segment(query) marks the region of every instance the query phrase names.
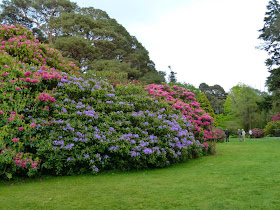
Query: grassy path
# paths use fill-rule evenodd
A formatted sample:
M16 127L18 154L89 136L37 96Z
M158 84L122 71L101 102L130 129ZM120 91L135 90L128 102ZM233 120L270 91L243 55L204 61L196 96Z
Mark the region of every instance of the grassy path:
M280 138L270 139L249 139L245 142L240 142L232 138L230 143L217 144L218 155L205 157L167 168L161 169L137 172L130 172L104 173L97 176L86 175L67 177L48 177L41 180L28 180L21 184L17 183L0 183L0 209L177 209L256 209L280 209Z

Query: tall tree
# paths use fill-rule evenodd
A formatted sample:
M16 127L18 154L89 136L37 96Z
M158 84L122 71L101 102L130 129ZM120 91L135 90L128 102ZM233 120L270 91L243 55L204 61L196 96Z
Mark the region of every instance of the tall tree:
M219 85L215 84L217 85L210 86L205 83L201 83L199 86L200 91L204 93L208 99L213 109L215 114L219 114L223 113L223 106L225 102L227 95L227 94L223 88Z
M261 98L260 91L259 91L243 84L239 84L239 85L232 87L227 97L225 104L225 114L234 115L235 117L240 119L240 122L243 127L247 130L257 126L258 125L260 125L260 120L261 118L259 113L258 115L258 102L260 102L262 97Z
M169 82L172 83L176 83L177 81L176 74L178 74L171 69L171 66L168 66L169 70L170 68L170 73L168 77Z
M214 118L215 118L214 110L213 109L208 99L207 100L207 95L206 97L205 93L202 92L197 99L197 102L200 103L200 107L208 113Z
M266 60L266 64L269 69L270 75L267 79L266 83L270 91L274 93L274 95L279 96L280 94L280 67L279 69L280 61L280 6L278 0L272 0L268 2L266 14L265 12L264 24L263 28L259 30L260 34L258 38L264 41L264 43L260 48L268 52L269 56ZM275 98L280 104L279 97Z
M280 6L277 0L270 0L267 6L267 11L265 14L264 23L265 21L263 28L258 31L261 33L258 38L264 41L263 46L262 44L261 49L266 50L270 56L271 57L266 60L266 65L270 67L274 65L278 66L280 63L280 52L279 54L280 46L279 44L280 40L279 36L280 28Z
M34 29L37 34L43 35L47 37L50 44L54 43L53 42L53 30L49 24L53 18L59 16L63 12L70 12L74 11L78 8L76 3L73 3L68 0L4 0L0 6L2 10L0 17L0 22L8 24L21 24L30 29Z

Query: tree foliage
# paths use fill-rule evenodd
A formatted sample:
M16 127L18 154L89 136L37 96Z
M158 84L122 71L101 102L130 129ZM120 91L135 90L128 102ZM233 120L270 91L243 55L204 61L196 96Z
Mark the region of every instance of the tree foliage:
M177 81L176 75L177 73L172 70L170 65L169 67L168 65L169 70L170 68L170 73L168 77L168 81L171 83L176 83Z
M219 114L223 113L223 106L225 102L227 95L227 94L223 88L219 85L215 84L217 85L210 86L205 83L201 83L199 86L200 91L204 93L207 97L213 109L215 114Z
M262 34L259 35L259 39L263 40L264 42L260 49L262 49L268 52L269 57L266 61L266 65L268 66L270 74L270 76L268 77L266 82L270 91L274 93L274 95L279 96L280 92L280 70L279 66L280 62L280 12L280 6L277 0L272 0L268 2L266 14L265 12L264 24L263 28L258 31ZM279 97L275 98L278 102L279 104Z
M44 34L44 36L48 37L48 41L52 44L53 40L53 28L51 28L49 24L54 17L58 17L61 13L75 11L77 8L77 4L69 1L70 0L10 0L3 0L3 3L1 4L2 12L0 17L2 23L11 24L21 24L26 27L30 29L36 29L35 31L40 34Z
M214 118L215 116L214 111L210 103L205 94L206 93L202 93L199 95L199 99L198 97L197 101L200 105L200 107L208 113Z
M231 89L229 93L224 106L226 115L228 114L240 119L240 125L246 130L247 130L254 127L264 126L262 124L262 117L258 112L258 106L257 101L258 103L261 99L260 91L257 90L243 84L239 84L231 88Z

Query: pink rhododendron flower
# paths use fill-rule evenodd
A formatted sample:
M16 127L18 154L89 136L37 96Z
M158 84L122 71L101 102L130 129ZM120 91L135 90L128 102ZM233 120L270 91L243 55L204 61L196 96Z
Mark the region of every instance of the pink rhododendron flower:
M2 74L2 76L6 76L10 73L6 72Z
M33 79L32 78L31 83L38 83L38 79Z
M30 73L32 72L28 71L24 73L24 76L28 76L32 74Z
M14 121L14 117L9 117L8 120L10 121Z
M23 131L24 129L24 127L19 127L18 129L19 131Z
M18 142L19 141L18 138L13 138L12 141L14 142Z
M1 110L0 109L0 114L4 114L5 113Z
M24 167L26 166L26 162L24 162L20 163L21 166Z
M16 88L14 89L18 91L22 89L20 87L16 87Z
M36 124L35 123L31 123L30 126L34 128L35 126L36 128Z

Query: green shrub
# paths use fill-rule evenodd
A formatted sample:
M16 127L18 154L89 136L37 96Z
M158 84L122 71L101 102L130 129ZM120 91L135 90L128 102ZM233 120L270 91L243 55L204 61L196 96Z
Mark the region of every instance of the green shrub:
M272 121L267 124L264 129L265 134L267 135L276 136L274 137L279 137L280 135L280 120L276 121Z

